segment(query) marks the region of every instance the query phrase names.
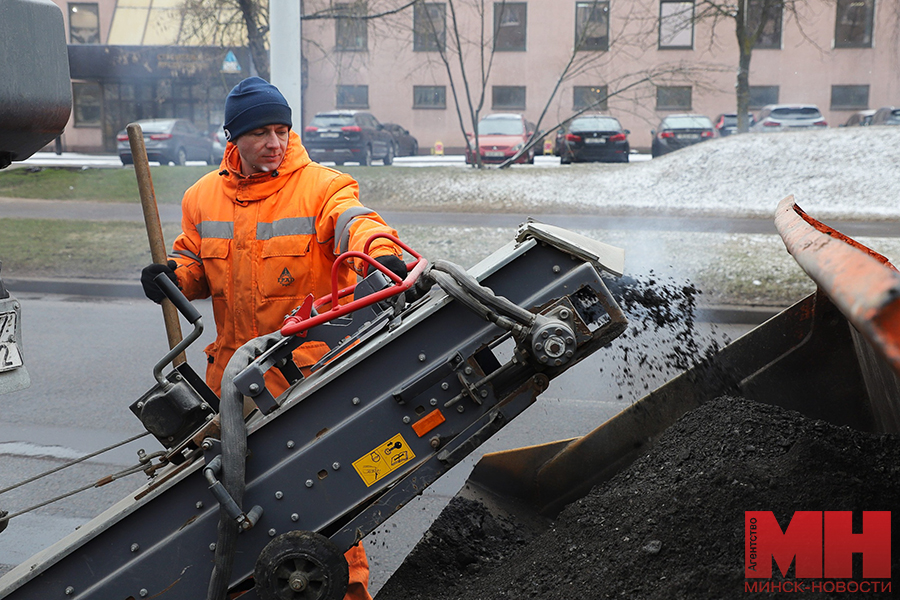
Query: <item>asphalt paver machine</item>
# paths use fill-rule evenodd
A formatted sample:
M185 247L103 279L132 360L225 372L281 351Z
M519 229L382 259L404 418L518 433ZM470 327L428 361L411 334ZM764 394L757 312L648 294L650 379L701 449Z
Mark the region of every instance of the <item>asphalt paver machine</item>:
M287 318L281 330L246 343L226 366L221 398L217 398L185 362L163 375L164 367L202 332L201 316L165 276L156 279L194 329L153 368L158 384L129 407L163 448L146 456L146 484L64 539L19 566L0 581L0 597L54 599L205 598L342 598L348 571L342 554L533 403L551 380L616 338L627 326L627 320L603 280L623 273L623 251L555 226L529 221L520 226L517 238L468 271L443 260L431 264L396 238L412 259L403 282L363 253L349 252L338 260L367 260L371 273L352 288L339 290L335 276L331 295L309 300ZM291 350L311 339L326 342L331 350L304 376L291 360ZM276 399L266 388L265 372L278 368L293 385Z

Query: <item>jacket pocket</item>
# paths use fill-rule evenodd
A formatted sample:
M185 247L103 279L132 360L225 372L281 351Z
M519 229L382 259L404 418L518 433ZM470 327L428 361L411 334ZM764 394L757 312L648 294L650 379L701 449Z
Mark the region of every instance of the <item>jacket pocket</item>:
M203 266L211 296L216 297L226 297L231 279L231 266L228 259L232 241L227 239L207 238L202 241L200 248L200 257L203 262Z
M297 298L305 295L312 290L313 276L310 272L309 253L313 235L291 235L274 237L262 243L258 283L259 290L263 298L269 299L286 298Z

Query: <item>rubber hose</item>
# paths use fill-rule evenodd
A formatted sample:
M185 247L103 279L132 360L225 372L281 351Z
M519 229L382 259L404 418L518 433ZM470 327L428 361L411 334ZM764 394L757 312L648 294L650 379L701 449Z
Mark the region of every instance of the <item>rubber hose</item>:
M445 260L438 259L434 261L432 268L447 273L481 303L503 315L525 326L531 326L535 318L534 314L520 307L503 296L497 296L489 289L482 285L459 265Z
M279 332L248 341L237 350L227 364L222 377L220 405L220 418L222 458L221 482L237 505L241 507L245 486L245 463L247 451L247 432L243 412L243 396L233 383L236 376L259 355L257 350L264 351L269 338L282 336ZM217 541L213 568L208 589L207 600L225 600L231 575L239 530L238 523L220 506Z

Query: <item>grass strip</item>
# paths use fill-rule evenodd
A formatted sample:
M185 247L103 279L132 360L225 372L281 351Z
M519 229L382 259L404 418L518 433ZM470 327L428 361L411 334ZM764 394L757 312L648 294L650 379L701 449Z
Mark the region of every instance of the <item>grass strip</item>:
M152 261L145 226L141 223L22 219L0 219L0 256L3 277L37 277L137 279L142 268ZM169 246L180 231L180 225L170 224L163 227L164 238Z

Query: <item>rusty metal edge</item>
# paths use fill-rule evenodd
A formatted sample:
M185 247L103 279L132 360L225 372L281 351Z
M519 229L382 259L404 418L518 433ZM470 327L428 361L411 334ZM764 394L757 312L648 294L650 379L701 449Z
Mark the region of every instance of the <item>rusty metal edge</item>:
M874 350L884 358L896 372L900 375L900 272L886 257L814 219L805 213L796 203L792 195L779 202L775 215L775 225L788 251L803 270L831 300L844 316L867 340Z

